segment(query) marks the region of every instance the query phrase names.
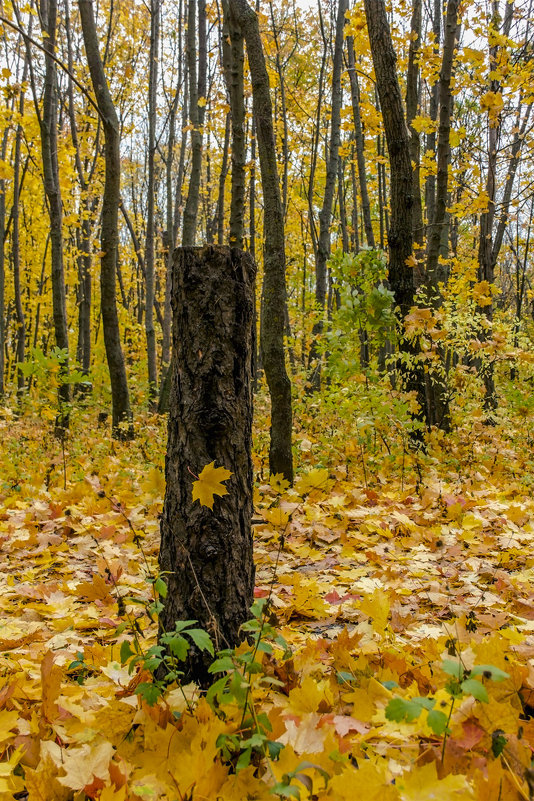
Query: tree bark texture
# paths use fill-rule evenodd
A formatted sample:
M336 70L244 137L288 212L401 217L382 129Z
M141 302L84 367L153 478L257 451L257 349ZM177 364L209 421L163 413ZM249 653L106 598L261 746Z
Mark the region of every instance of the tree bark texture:
M263 284L260 344L262 364L266 377L271 399L271 428L269 466L271 473L283 473L286 479L293 482L293 465L291 445L292 431L292 410L291 385L285 364L284 335L287 302L284 224L277 167L269 80L257 16L246 0L230 0L230 9L245 38L252 86L255 127L260 163L260 169L264 203L264 279Z
M155 166L156 146L157 87L158 73L160 13L160 0L151 0L150 7L150 18L151 22L149 67L148 110L148 186L145 252L146 290L145 327L147 351L148 385L149 407L153 412L156 408L157 389L156 338L154 322L155 270L155 206L156 202L155 193Z
M40 120L41 141L44 187L47 200L50 225L51 253L51 273L53 320L56 346L65 353L59 376L58 400L59 408L55 427L57 436L62 436L69 425L69 413L68 406L71 394L68 380L69 358L68 328L66 306L63 248L62 215L62 201L59 175L57 131L57 86L56 66L53 59L56 43L57 17L57 0L41 0L41 18L42 22L45 54L45 75L42 114Z
M191 168L187 198L184 211L182 242L184 246L191 246L195 245L199 201L202 160L203 134L203 127L205 112L204 105L198 103L202 98L205 102L206 92L206 63L207 59L206 32L206 11L205 0L198 0L198 71L197 67L197 53L196 20L197 0L189 0L188 7L187 50L187 63L189 82L189 101L191 130Z
M439 262L440 249L444 230L448 225L447 203L449 182L448 177L451 154L450 141L450 134L453 109L453 98L451 86L454 52L458 34L458 22L459 0L448 0L446 15L443 54L439 82L439 121L437 151L437 173L434 212L434 216L429 222L428 248L426 270L429 289L435 298L439 295L439 281L446 281L447 274Z
M411 124L418 111L420 91L419 80L419 56L421 45L422 4L421 0L413 0L412 8L411 33L406 80L406 116L410 134L410 154L413 167L413 189L414 197L413 220L413 238L419 249L423 246L424 236L421 189L420 184L420 135Z
M132 417L124 358L122 350L116 302L116 286L118 235L118 214L120 199L120 142L119 123L105 75L99 48L92 0L78 0L85 49L95 95L104 130L105 148L105 182L102 209L101 240L101 267L100 274L101 306L105 348L110 377L112 400L112 433L115 438L127 440L133 438Z
M392 42L384 0L365 0L365 8L378 94L382 112L390 165L390 204L391 212L388 231L389 283L400 311L401 331L404 327L404 320L414 302L414 284L413 269L407 262L412 254L413 238L413 184L409 133L404 116L403 105L396 69L396 57ZM418 418L427 423L428 419L423 368L418 360L419 348L416 342L408 340L401 334L400 349L411 356L411 364L402 368L405 387L410 391L415 391L420 408Z
M224 14L223 43L223 51L224 71L230 107L232 136L231 143L232 183L230 217L230 246L242 248L245 204L245 166L246 158L245 135L244 72L244 47L243 34L240 27L236 22L230 9L228 2L224 0L222 5Z
M160 570L166 573L168 592L160 622L163 631L173 630L176 620L194 619L211 634L216 649L235 646L240 640L239 628L248 617L253 597L254 573L251 525L253 475L251 457L252 399L254 338L254 290L255 266L251 256L237 249L209 245L202 248L180 248L175 252L172 285L173 335L172 376L166 461L166 491L161 528ZM213 510L192 501L192 483L204 467L213 461L233 472L225 484L229 494L215 498ZM192 650L187 668L188 677L203 683L209 681L206 662L198 652Z

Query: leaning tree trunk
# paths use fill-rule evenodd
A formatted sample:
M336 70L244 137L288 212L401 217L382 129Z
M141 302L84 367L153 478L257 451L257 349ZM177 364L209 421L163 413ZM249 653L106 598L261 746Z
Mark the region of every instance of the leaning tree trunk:
M235 646L240 640L239 628L248 617L253 597L254 573L251 526L253 475L251 457L252 394L254 339L254 289L255 265L250 255L221 245L199 248L185 247L177 250L174 261L172 290L173 332L172 378L166 462L166 492L161 528L160 569L167 576L168 591L160 621L163 631L174 630L175 621L193 619L211 634L216 649ZM204 467L212 461L233 473L225 485L229 494L215 499L213 511L192 500L192 483ZM186 668L187 677L204 684L209 681L207 665L199 651L191 650Z

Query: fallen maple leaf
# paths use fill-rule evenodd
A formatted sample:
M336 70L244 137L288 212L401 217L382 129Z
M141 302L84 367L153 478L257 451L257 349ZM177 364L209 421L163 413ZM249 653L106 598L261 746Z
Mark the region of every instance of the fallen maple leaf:
M223 467L215 468L215 461L205 466L199 475L198 480L193 482L192 496L193 502L198 500L201 505L213 509L214 495L223 496L227 494L227 489L223 486L221 482L228 479L232 474L232 472Z

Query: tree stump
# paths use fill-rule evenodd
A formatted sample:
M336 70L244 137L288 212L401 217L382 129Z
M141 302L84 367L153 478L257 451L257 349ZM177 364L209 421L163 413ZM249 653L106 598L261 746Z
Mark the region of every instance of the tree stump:
M254 283L256 267L248 253L222 246L181 247L175 251L172 277L173 347L166 464L166 492L161 523L160 571L165 574L168 590L160 620L160 630L172 631L177 620L195 620L211 634L216 650L236 645L240 641L239 628L248 617L253 598L254 572L251 525L253 476L251 450L253 358L255 337L254 314ZM205 466L211 462L230 470L232 475L225 483L228 494L214 499L213 511L192 499L192 483ZM192 646L186 668L186 677L205 685L210 680L205 657Z

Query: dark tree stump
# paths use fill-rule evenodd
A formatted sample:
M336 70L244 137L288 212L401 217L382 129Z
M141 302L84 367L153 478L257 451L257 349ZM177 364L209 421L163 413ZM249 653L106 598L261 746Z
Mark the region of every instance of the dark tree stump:
M219 246L178 248L174 255L172 282L173 346L166 466L166 491L161 526L160 570L166 573L168 592L160 619L160 629L171 632L177 620L194 619L209 632L217 649L235 646L240 640L239 627L248 617L253 598L254 572L251 525L253 476L251 457L252 389L254 341L254 294L255 264L249 255L237 249ZM229 494L216 498L212 510L192 501L192 483L204 467L213 461L234 473L225 483ZM206 660L192 647L186 670L187 678L206 684L209 679Z

